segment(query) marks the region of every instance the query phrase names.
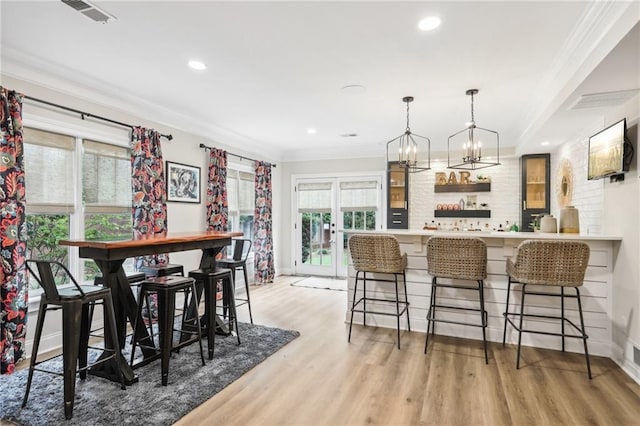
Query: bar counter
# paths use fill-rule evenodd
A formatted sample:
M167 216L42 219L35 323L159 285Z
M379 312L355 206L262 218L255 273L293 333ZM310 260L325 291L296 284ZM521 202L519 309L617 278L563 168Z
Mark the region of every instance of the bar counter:
M487 339L494 342L502 342L504 320L502 314L505 309L507 285L506 259L515 255L518 244L527 239L581 240L589 244L591 250L589 263L581 290L586 330L589 337L589 350L591 354L610 357L612 342L612 294L614 289L613 274L614 258L622 236L518 232L448 231L411 230L360 231L342 230L347 234L389 234L398 237L402 252L407 253L408 263L406 276L411 326L412 331L426 332L426 318L431 288L431 276L427 273L426 240L433 235L452 237L477 237L486 241L488 262L487 269L488 275L485 281L485 300L488 316ZM438 292L438 298L447 304L478 307L477 293L454 289L443 289ZM547 315L557 315L561 309L558 298L531 296L526 312ZM480 328L441 323L437 324L435 333L480 340L482 336ZM560 339L556 337L526 333L523 336L523 345L556 349L560 349ZM381 315L367 315L367 325L395 328L395 319ZM355 276L355 272L350 262L348 274L348 296L346 302L345 319L349 321ZM390 297L392 288L387 284L370 282L366 291L378 297ZM443 317L458 321L477 322L476 313L442 312ZM538 329L558 331L559 325L530 318L529 324ZM567 339L567 351L582 353L583 349L578 339ZM577 308L570 301L566 307L568 315L575 322L579 321ZM507 342L517 343L517 333L509 327L507 333ZM512 285L511 300L519 300L520 285ZM353 323L362 324L362 314L355 314ZM406 329L406 319L402 325Z

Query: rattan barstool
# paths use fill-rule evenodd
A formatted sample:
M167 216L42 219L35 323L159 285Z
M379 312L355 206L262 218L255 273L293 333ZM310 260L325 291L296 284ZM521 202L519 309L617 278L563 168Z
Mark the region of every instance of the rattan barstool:
M363 235L357 234L351 236L348 243L356 275L352 303L348 342L350 342L354 312L363 313L363 323L366 327L366 314L374 314L395 316L397 320L397 345L400 350L400 318L406 312L408 331L411 331L408 311L409 305L407 295L405 269L407 265L407 254L401 254L398 240L394 236L386 235ZM395 282L395 299L367 297L366 286L368 281L381 282ZM367 309L367 301L374 302L395 304L395 312L387 312ZM404 289L404 301L399 299L398 280L401 275ZM356 301L358 283L361 279L363 283L363 296ZM388 274L393 275L394 279L387 279L379 278L378 275L368 277L367 274ZM363 308L358 308L361 303Z
M485 362L488 363L487 343L486 338L487 316L484 300L484 280L487 275L487 250L486 243L480 238L431 237L427 242L427 252L428 272L432 277L430 303L427 315L427 330L424 351L426 355L429 338L429 331L435 335L435 322L440 322L478 327L482 328ZM437 288L447 288L471 290L479 292L479 309L471 308L462 306L444 305L437 303ZM481 320L480 324L436 318L436 308L448 310L466 310L480 313ZM438 282L441 277L454 280L467 280L476 281L477 286L461 285L453 282L449 283Z
M533 240L525 240L518 247L515 261L511 258L507 260L506 270L509 278L506 305L503 315L505 319L503 335L503 346L506 340L507 323L511 324L518 332L517 369L520 365L521 342L522 332L560 336L562 340L562 351L565 352L565 337L582 338L587 366L588 378L592 379L587 343L588 337L585 330L579 288L583 282L590 255L590 250L587 243L579 241ZM559 297L561 301L561 312L560 316L524 314L525 294L532 295ZM557 333L535 330L523 330L523 317L560 320L561 326L561 332ZM509 312L509 299L512 282L522 284L520 312ZM576 298L580 320L580 327L565 316L565 298ZM527 291L527 285L532 285L560 287L560 294L540 291ZM565 333L565 322L572 326L578 335ZM565 295L564 287L571 287L575 288L576 295ZM518 316L519 320L517 325L509 316Z

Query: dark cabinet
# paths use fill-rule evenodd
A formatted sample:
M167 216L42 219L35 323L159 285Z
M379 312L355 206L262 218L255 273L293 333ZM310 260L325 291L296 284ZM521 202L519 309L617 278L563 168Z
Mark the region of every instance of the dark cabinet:
M408 229L408 196L409 176L406 168L402 167L397 162L389 162L387 172L387 229Z
M534 154L521 156L521 172L522 170L521 185L522 202L521 227L522 231L533 231L532 223L536 215L540 215L546 213L550 213L550 154Z

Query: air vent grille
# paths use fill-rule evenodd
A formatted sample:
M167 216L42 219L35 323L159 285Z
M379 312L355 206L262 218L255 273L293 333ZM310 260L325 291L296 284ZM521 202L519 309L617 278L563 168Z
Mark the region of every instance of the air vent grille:
M620 106L624 104L635 96L640 93L640 89L632 89L628 90L588 94L580 96L570 108L574 110L580 109L597 108Z
M87 2L80 0L60 0L65 4L96 22L106 23L116 18L93 5Z
M69 6L78 11L80 11L91 8L92 6L80 0L62 0L63 3Z

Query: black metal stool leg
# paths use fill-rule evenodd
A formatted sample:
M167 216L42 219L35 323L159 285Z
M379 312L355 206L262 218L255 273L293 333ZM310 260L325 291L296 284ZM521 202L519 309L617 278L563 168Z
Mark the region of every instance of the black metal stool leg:
M487 320L486 316L484 296L484 283L482 279L478 281L479 288L480 310L482 328L483 342L485 359L485 363L488 364L488 356L486 334Z
M593 379L592 378L589 355L588 351L587 342L588 336L587 336L584 324L582 307L581 305L581 301L579 289L575 286L580 316L580 318L582 335L586 361L587 365L588 375L589 379Z
M506 333L508 320L509 310L509 303L511 284L511 278L509 275L508 279L507 296L505 308L505 312L503 314L505 320L504 321L503 339L502 343L504 347L505 344L506 338Z
M351 316L350 321L348 338L348 342L350 342L351 335L353 322L354 311L356 303L357 291L357 287L360 271L357 271L354 283L353 297L352 299Z
M366 283L367 285L366 271L363 271L363 326L367 327L366 326L366 310L367 312L366 303L367 298L366 293Z
M432 283L430 295L430 303L429 308L427 314L427 326L425 344L424 351L425 355L427 352L429 337L430 329L432 325L432 310L434 306L435 302L435 282L436 278L434 276L432 279Z
M195 319L196 321L198 340L202 364L204 367L205 363L204 353L202 339L201 325L199 315L196 311ZM185 294L183 307L183 318L187 311L187 304L188 294L192 292L192 298L196 296L196 291L195 280L193 280L190 292L189 289L185 289Z
M517 355L517 361L516 368L519 369L520 360L521 346L522 331L523 327L524 307L524 302L526 290L525 291L526 285L522 284L521 306L520 311L518 342Z
M250 323L253 324L252 312L251 305L249 289L248 275L247 273L246 262L245 262L242 267L243 271L245 284L245 288L250 319ZM235 275L234 277L234 282L235 280Z
M406 275L403 271L402 275L403 279L403 283L405 298L406 306L407 306L406 310L407 320L408 331L410 332L411 330L410 323L408 306L409 306L407 291Z
M565 307L564 300L565 302L564 293L564 287L560 287L561 293L561 298L560 296L561 302L561 331L562 337L561 335L562 343L562 352L565 352Z
M25 394L23 398L22 407L26 406L31 385L33 376L34 369L36 365L37 357L45 316L47 309L47 305L44 299L45 298L41 298L35 334L33 344L32 354L31 357Z
M82 313L82 301L77 301L66 305L62 310L63 322L63 359L64 391L64 405L65 417L67 420L72 418L74 405L75 393L76 369L78 360L79 346L79 338L77 333L80 328Z
M400 305L399 300L398 283L397 274L394 274L395 285L396 305L396 309L397 331L397 344L399 350L400 348Z

